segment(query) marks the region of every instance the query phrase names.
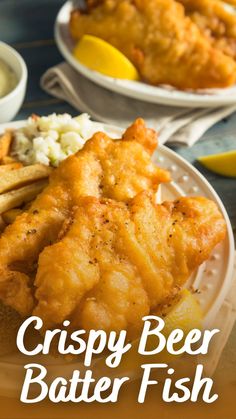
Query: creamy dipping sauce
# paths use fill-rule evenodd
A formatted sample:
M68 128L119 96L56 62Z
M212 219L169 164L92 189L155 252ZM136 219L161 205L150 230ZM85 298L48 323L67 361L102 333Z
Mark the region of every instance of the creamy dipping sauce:
M14 72L7 63L0 58L0 98L1 98L5 96L13 90L16 86L18 81L17 78L16 74Z

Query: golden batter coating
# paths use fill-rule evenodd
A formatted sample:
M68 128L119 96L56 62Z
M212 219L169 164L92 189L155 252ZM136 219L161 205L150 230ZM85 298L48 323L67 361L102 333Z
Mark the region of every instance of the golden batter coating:
M200 30L207 38L213 46L234 59L236 59L236 13L229 12L219 0L177 0L184 5L186 14L190 17L193 22L198 26Z
M38 197L33 203L29 210L18 216L13 224L8 226L0 238L0 299L23 315L31 314L35 302L32 288L39 255L44 248L58 240L63 233L65 221L70 220L74 205L78 205L82 196L107 197L126 202L142 190L157 191L159 183L171 180L168 172L155 166L151 161L151 155L157 145L157 134L152 130L146 128L143 120L139 119L129 129L121 140L113 140L103 133L97 133L89 140L81 151L65 160L53 173L50 177L49 185Z
M226 229L222 216L214 203L205 198L181 198L174 202L167 202L160 205L156 205L154 193L141 192L127 204L112 200L89 197L83 199L74 211L72 222L67 233L58 243L44 249L39 258L38 268L35 284L37 288L36 295L38 303L33 313L43 319L45 328L52 328L69 318L74 329L116 331L127 330L129 339L136 339L142 327L142 317L150 313L159 305L175 294L199 265L208 259L213 248L224 238Z
M233 59L218 49L213 47L206 36L202 34L198 27L185 13L183 5L174 0L102 0L98 1L88 1L88 11L76 10L72 12L70 22L70 31L73 38L78 41L83 35L88 34L102 38L113 45L121 51L131 60L138 70L143 80L154 85L170 85L180 89L219 88L230 86L234 84L236 79L236 64Z

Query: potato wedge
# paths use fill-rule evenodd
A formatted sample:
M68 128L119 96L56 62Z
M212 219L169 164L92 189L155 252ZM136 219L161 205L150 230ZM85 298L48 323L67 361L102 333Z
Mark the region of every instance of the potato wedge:
M5 165L0 165L0 176L5 173L9 171L15 170L20 168L23 167L22 163L18 162L13 162L15 163L3 164Z
M46 187L48 183L47 180L42 180L26 186L22 188L12 191L8 192L4 194L0 195L0 214L1 214L13 208L16 208L20 206L26 202L28 202L32 200Z
M0 160L1 160L6 157L9 153L11 145L13 138L12 132L10 131L6 131L0 138Z
M36 164L31 166L26 166L17 170L10 171L6 173L0 177L0 193L1 193L15 189L38 180L43 179L48 177L52 170L51 168L40 164Z
M21 214L24 211L18 208L13 208L15 209L11 209L2 214L2 218L4 223L8 224L12 224L15 220L17 216Z

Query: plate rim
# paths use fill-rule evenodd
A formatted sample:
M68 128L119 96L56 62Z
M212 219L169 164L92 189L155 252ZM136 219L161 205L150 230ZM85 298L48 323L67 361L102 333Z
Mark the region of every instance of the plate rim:
M73 6L73 0L67 0L58 11L54 25L54 36L57 47L67 62L78 72L93 82L113 92L124 95L131 98L155 104L169 105L178 107L197 108L214 108L225 105L236 105L236 100L235 95L224 95L224 93L231 88L220 89L222 95L212 94L204 94L174 90L173 91L156 86L146 85L142 82L130 82L126 80L122 80L105 76L95 71L89 69L77 61L70 52L61 34L61 27L63 18ZM146 92L142 91L141 87L154 90L154 94L150 91ZM135 87L140 86L140 89L135 89L131 87L135 83ZM176 95L182 96L177 98ZM128 82L129 85L124 84Z

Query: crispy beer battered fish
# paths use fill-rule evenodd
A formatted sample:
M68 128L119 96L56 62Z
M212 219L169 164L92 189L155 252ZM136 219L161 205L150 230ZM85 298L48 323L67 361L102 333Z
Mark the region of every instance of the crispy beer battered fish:
M50 178L49 185L34 202L29 210L16 218L15 222L6 229L0 238L0 300L15 309L24 316L31 313L35 303L32 286L37 266L38 256L43 249L57 240L65 227L63 222L69 222L75 205L79 205L82 196L106 197L126 202L143 190L157 191L159 184L170 180L168 172L157 167L151 161L151 156L157 145L157 136L154 131L145 127L143 120L139 119L125 132L122 140L113 140L103 133L98 133L88 142L81 151L65 160Z
M204 35L208 38L212 45L223 52L223 53L236 59L236 14L231 13L224 7L222 3L217 0L177 0L184 5L186 13L199 28Z
M129 338L133 339L137 337L142 327L142 317L148 314L172 295L184 284L194 269L209 257L212 250L225 236L225 223L215 204L204 198L181 198L174 202L166 202L161 205L156 205L154 193L141 192L127 204L111 200L89 197L82 199L79 206L74 209L71 226L63 238L57 243L47 248L39 255L38 269L35 282L37 288L36 295L38 303L33 313L43 319L45 328L52 328L69 318L75 330L79 328L112 331L127 330Z
M236 6L236 0L217 0L217 1L222 3L225 4L229 4L233 6Z
M211 45L208 39L202 34L197 26L190 18L186 16L182 5L174 0L92 0L87 2L88 10L76 10L71 13L70 30L73 39L78 40L85 34L97 36L109 42L125 54L137 68L143 80L155 85L166 84L182 89L215 88L226 87L235 83L236 77L236 64L233 59Z
M29 210L16 218L15 222L6 229L0 238L0 300L8 307L14 308L21 316L38 315L44 320L44 328L52 328L67 319L71 321L71 328L102 329L109 331L126 329L131 340L137 337L142 326L142 317L152 312L175 295L194 269L207 259L215 245L225 238L226 230L224 219L214 203L204 198L181 198L174 202L167 202L160 205L155 204L155 193L159 184L170 180L168 172L157 167L150 160L157 143L155 132L146 128L143 121L139 118L124 134L122 140L113 140L103 133L97 133L89 140L81 151L65 160L50 176L49 185L34 202Z

